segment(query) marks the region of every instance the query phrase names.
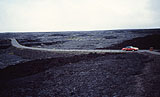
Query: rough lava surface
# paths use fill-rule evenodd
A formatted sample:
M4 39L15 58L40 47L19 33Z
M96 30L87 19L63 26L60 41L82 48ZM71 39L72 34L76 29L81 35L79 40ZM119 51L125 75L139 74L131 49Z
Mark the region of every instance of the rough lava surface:
M51 48L76 49L92 49L101 48L105 49L113 44L121 46L125 45L129 45L130 42L138 45L139 42L133 42L136 41L141 41L143 42L152 41L152 46L156 45L155 49L160 47L156 44L159 38L154 38L158 36L159 30L119 30L115 31L104 31L82 32L78 32L74 34L76 32L54 33L18 33L9 33L1 34L0 55L0 97L54 97L75 97L79 96L90 97L160 97L160 71L159 73L160 66L160 56L144 53L140 54L136 53L116 54L95 54L95 53L79 55L80 54L72 54L62 53L64 54L46 52L20 49L11 47L10 43L9 38L17 38L22 45L37 47ZM141 44L140 46L148 50L149 45ZM70 44L75 44L73 46ZM153 39L157 39L156 41ZM131 41L128 43L127 41Z

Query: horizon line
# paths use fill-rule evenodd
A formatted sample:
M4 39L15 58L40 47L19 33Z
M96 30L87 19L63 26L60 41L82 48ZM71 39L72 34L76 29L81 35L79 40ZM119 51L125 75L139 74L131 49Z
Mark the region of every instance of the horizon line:
M128 28L124 29L126 28L111 29L101 29L97 30L99 29L95 30L97 29L93 30L62 30L60 31L61 30L53 31L6 31L0 32L1 33L24 33L22 32L26 33L39 32L77 32L82 31L80 32L91 31L105 31L118 30L154 30L158 29L156 30L160 29L160 27L155 27L151 28L134 28L133 29L131 28L126 29Z

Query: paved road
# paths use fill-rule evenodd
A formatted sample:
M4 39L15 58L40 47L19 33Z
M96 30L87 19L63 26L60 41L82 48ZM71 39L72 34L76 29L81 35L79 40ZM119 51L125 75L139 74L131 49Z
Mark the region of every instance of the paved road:
M138 53L149 53L155 55L160 55L160 52L153 51L145 50L139 50Z
M63 49L53 49L41 48L27 47L22 45L18 43L16 39L12 38L11 41L12 46L16 47L17 48L23 49L38 50L43 51L58 52L68 52L77 53L75 52L79 53L83 53L81 54L86 53L132 53L132 51L128 51L116 50L81 50L73 49L69 50ZM156 55L160 55L160 53L158 52L151 51L147 50L140 50L135 52L140 53L146 53L144 52L149 53Z

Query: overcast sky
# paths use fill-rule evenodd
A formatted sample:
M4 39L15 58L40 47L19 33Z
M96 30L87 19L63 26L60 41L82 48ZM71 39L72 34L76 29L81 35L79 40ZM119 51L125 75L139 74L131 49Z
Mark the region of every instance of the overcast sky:
M125 29L132 28L130 29L137 28L153 28L160 27L160 0L0 0L0 32L10 31L14 32L15 31L61 31L84 30L102 30L107 29L105 30L112 29Z

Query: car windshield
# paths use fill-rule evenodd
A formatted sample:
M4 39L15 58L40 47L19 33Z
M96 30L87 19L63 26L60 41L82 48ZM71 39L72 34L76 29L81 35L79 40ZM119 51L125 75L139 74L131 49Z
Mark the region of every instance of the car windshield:
M132 46L128 46L125 48L134 48Z

